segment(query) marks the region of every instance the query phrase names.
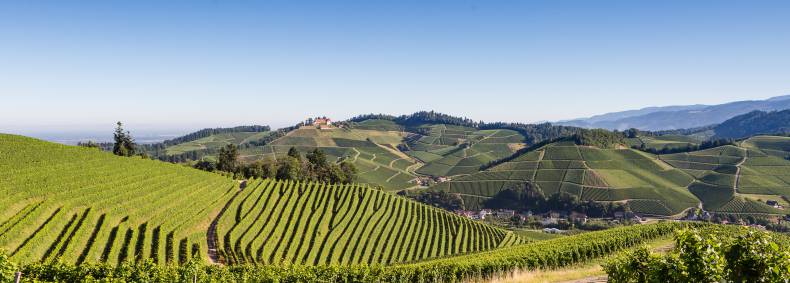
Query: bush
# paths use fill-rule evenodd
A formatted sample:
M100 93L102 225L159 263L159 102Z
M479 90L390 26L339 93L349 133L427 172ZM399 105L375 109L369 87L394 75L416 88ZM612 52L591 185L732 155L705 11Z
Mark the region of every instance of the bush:
M13 282L15 273L17 267L14 263L10 261L9 257L4 250L0 249L0 283Z
M751 230L743 231L733 238L726 235L709 234L705 236L698 230L681 230L675 235L676 249L668 255L662 256L654 254L646 248L641 248L610 260L603 266L611 282L790 282L790 252L775 241L769 233Z

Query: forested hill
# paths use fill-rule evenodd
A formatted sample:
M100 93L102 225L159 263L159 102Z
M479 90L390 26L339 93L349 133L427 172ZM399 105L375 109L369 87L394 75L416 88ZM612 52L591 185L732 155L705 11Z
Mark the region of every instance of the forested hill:
M714 127L716 137L725 138L732 138L736 139L749 137L762 134L786 134L790 133L790 110L768 112L756 111L734 117Z

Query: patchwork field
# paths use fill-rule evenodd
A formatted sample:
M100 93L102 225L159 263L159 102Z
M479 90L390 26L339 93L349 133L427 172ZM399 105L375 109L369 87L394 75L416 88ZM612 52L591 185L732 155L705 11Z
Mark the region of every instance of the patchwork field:
M523 243L527 240L505 231L381 191L353 185L339 186L320 184L297 184L264 180L250 185L229 206L231 214L224 215L219 224L218 233L223 236L222 253L228 263L341 264L384 264L416 261L424 259L474 252Z
M469 208L479 208L488 199L503 189L522 186L525 181L537 185L547 196L560 191L576 195L583 200L608 201L627 201L634 212L655 215L674 215L701 202L706 210L724 213L783 214L787 212L766 205L765 201L774 200L781 204L790 199L790 137L755 137L744 141L738 146L726 146L686 153L655 155L631 149L601 149L575 145L571 142L558 142L521 155L515 159L484 171L439 184L432 188L458 193Z
M61 145L19 136L0 134L0 238L0 247L10 253L12 259L19 262L31 262L60 260L66 263L103 262L113 264L125 261L137 261L150 258L159 263L182 262L193 256L206 254L206 230L213 216L238 189L237 183L219 175L158 161L135 158L122 158L93 149Z
M426 163L423 167L419 168L416 172L421 174L435 176L451 176L476 173L480 167L492 161L509 156L523 145L524 137L517 132L510 130L478 130L466 127L439 124L437 125L425 125L418 127L416 131L422 133L409 136L406 141L409 148L408 154Z
M241 157L246 160L263 160L274 161L287 155L288 150L293 146L304 154L318 147L327 154L330 159L335 161L347 160L353 163L357 167L359 182L379 185L388 190L396 190L416 186L412 180L416 178L412 170L420 165L415 159L401 152L397 148L407 134L402 132L353 129L327 129L321 130L311 127L304 127L295 130L263 147L250 150L243 150Z
M531 182L541 189L545 195L564 192L578 196L581 200L608 201L635 201L640 213L663 215L669 215L678 213L689 207L697 206L698 200L684 188L693 181L692 177L678 170L662 164L652 155L629 149L601 149L590 147L577 146L570 142L558 142L524 154L513 160L496 166L487 170L437 185L435 188L462 194L472 207L479 207L482 202L504 189L523 185L524 182Z
M643 147L647 149L652 149L657 151L684 148L691 145L699 145L701 141L693 137L678 135L664 135L662 136L648 136L629 139L627 141L629 146Z

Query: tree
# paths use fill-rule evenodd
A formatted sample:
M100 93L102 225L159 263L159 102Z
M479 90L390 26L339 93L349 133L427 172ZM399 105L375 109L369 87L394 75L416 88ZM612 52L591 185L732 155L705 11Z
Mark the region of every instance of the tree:
M297 149L295 147L291 147L288 152L287 155L291 157L295 158L301 161L301 156Z
M354 164L348 161L342 161L339 166L341 171L342 171L345 178L341 183L352 183L356 181L356 175L358 171Z
M192 167L194 168L205 171L211 172L215 171L217 167L216 163L209 161L199 161Z
M289 156L278 160L276 178L282 180L299 180L301 175L301 162L297 159L293 157Z
M445 191L427 191L417 195L415 199L420 202L451 211L461 209L463 208L463 202L461 198L457 194L449 193Z
M220 150L218 164L218 169L222 171L231 172L235 172L238 165L238 155L239 157L238 149L235 144L229 144Z
M135 145L133 139L128 131L124 132L122 123L118 120L117 125L114 134L114 139L115 143L113 149L113 154L120 156L131 156L135 155Z
M89 141L85 142L78 142L78 146L90 148L101 149L101 146L97 143L93 141Z

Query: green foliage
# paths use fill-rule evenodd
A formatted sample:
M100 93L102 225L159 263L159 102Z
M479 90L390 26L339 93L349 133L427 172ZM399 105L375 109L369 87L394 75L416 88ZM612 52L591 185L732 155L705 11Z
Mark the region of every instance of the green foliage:
M675 235L676 247L670 254L662 256L653 253L646 248L641 248L614 258L605 264L604 268L608 275L610 282L773 282L787 282L790 278L790 252L785 244L773 238L769 233L743 229L734 233L728 230L706 229L702 231L689 229L680 231Z
M238 149L235 144L228 144L220 150L219 157L217 165L217 169L227 172L236 172L239 163L238 158L239 154Z
M0 249L0 283L13 282L15 274L17 267L15 263L11 261L9 257L3 249Z
M30 264L21 267L26 279L49 282L56 281L74 282L91 280L143 282L188 282L194 278L201 282L450 282L475 281L518 270L529 270L541 268L555 268L586 262L606 256L668 234L685 225L678 223L660 223L658 224L630 226L603 231L586 233L466 255L441 258L419 262L393 265L365 264L341 265L333 264L312 266L295 264L275 265L260 265L206 266L197 261L191 261L184 265L156 265L146 261L111 266L100 264L67 265L56 262Z
M416 195L414 199L420 202L436 207L442 208L446 210L451 211L463 209L463 201L457 194L453 194L442 191L425 191Z
M582 145L593 146L601 148L611 148L617 145L624 144L625 142L625 137L623 133L615 131L614 132L602 129L594 129L590 130L582 130L578 133L573 136L574 140L578 145Z
M128 131L124 132L121 121L119 121L115 130L114 135L114 139L115 143L113 149L113 154L120 156L135 156L135 145L134 140L131 135Z

